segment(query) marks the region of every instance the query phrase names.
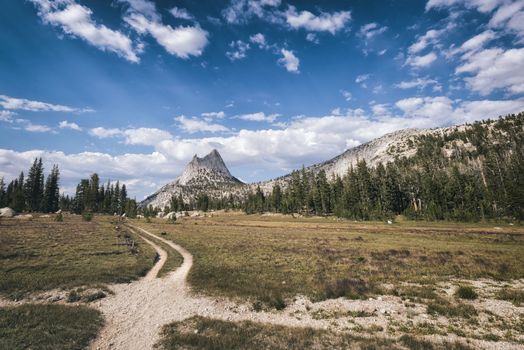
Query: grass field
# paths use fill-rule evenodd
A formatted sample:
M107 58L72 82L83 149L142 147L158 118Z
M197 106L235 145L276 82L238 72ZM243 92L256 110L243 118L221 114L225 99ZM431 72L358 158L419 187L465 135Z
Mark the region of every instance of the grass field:
M53 349L70 350L84 349L97 334L103 324L102 317L98 311L82 306L44 305L33 305L30 304L16 307L0 308L0 349L19 350L17 349L49 350Z
M0 295L14 299L23 297L32 292L38 292L58 288L71 289L75 287L98 286L102 284L130 281L143 275L153 266L156 254L153 248L140 239L137 235L123 227L117 229L112 217L96 217L90 222L83 221L81 217L67 215L62 222L56 222L51 218L36 218L32 220L4 219L0 222Z
M524 277L524 230L519 225L498 227L492 224L417 223L411 222L389 225L382 223L359 223L320 218L296 219L289 217L265 217L257 215L248 216L231 213L209 218L186 218L175 225L157 219L148 225L143 221L137 223L154 233L167 232L167 237L187 248L196 258L189 276L190 283L196 290L218 295L253 298L265 303L279 304L284 299L300 294L319 300L343 296L351 298L364 298L375 294L388 293L434 298L433 289L438 282L448 281L452 278L512 280ZM407 288L402 286L404 282L417 283L417 287Z
M308 328L298 328L260 324L247 321L236 323L199 317L194 317L184 321L175 323L164 327L162 340L159 345L165 350L188 349L215 350L233 350L237 349L252 350L321 349L385 349L466 350L471 348L460 343L452 343L448 342L437 344L407 336L400 337L399 339L374 338L366 338L347 334Z

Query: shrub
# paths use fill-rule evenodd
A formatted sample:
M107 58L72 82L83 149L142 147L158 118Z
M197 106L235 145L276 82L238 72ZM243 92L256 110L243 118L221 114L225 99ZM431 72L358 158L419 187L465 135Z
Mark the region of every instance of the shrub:
M516 289L510 289L504 288L499 291L496 295L496 299L504 300L512 302L515 306L520 306L523 302L524 304L524 291Z
M54 221L59 222L63 222L63 217L62 213L58 213L54 218Z
M472 317L477 315L477 311L472 305L462 304L453 305L444 300L439 299L434 302L429 303L427 306L427 313L433 315L440 315L448 317L459 317L468 319Z
M67 297L67 302L71 303L79 301L81 299L79 294L77 293L78 292L74 290L70 292L69 293Z
M474 300L475 299L479 296L478 295L471 286L459 286L459 287L455 293L456 296L462 299Z
M325 295L327 299L333 299L341 297L346 297L352 299L359 299L365 297L372 289L371 285L367 282L361 279L346 278L344 279L339 279L325 286Z
M97 292L90 294L84 297L86 302L91 302L106 297L106 295L105 293L101 291L97 291Z
M147 216L146 219L146 223L151 223L151 220L149 216Z
M93 214L90 212L84 212L82 216L83 220L88 222L92 220L93 218Z

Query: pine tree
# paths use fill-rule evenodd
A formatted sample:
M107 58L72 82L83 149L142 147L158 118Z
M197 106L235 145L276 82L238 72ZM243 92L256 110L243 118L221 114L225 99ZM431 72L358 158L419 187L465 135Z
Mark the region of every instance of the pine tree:
M42 200L43 202L44 186L44 179L42 159L35 158L32 167L30 168L26 182L24 186L25 197L27 205L27 210L32 212L41 210Z
M59 205L59 170L57 165L54 165L51 172L47 177L44 192L44 196L43 200L42 209L45 212L57 212Z
M0 178L0 208L7 206L7 198L6 187L4 181L4 177Z

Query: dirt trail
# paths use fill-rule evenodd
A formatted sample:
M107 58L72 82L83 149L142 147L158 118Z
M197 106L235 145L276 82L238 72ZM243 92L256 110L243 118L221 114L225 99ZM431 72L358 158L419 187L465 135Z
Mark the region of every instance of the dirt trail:
M386 327L392 314L400 320L407 321L407 311L402 300L393 296L386 296L370 300L349 300L341 299L312 303L308 299L299 297L283 311L265 312L254 312L249 304L238 304L225 299L196 296L186 284L186 278L193 263L193 256L187 250L171 241L165 239L138 227L130 226L140 233L143 238L156 249L160 256L159 260L145 278L128 284L120 284L111 286L115 294L96 302L94 306L102 312L106 319L106 325L90 349L116 349L129 350L138 349L143 350L152 349L159 339L162 326L175 321L179 321L197 315L230 321L249 321L287 326L310 327L321 329L331 329L339 331L350 331L358 324L363 327L371 325L382 325ZM167 258L167 253L155 243L143 237L145 234L168 245L181 254L184 260L182 265L175 271L161 278L156 277ZM375 313L373 317L355 319L351 318L335 318L317 319L313 317L315 312L327 310L368 310ZM471 340L477 348L494 349L518 349L517 345L501 342L488 342L480 340ZM456 336L431 336L432 340L455 340ZM410 321L425 321L422 308L420 316L411 317Z

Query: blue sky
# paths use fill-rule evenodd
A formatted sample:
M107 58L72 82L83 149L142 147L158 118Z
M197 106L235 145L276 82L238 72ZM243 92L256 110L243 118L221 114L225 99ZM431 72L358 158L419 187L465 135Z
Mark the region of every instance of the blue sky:
M301 166L323 161L380 135L407 127L437 127L483 119L524 110L524 1L496 0L360 1L295 1L271 0L181 1L117 0L107 1L33 0L29 1L2 1L0 28L0 175L10 180L36 156L43 156L47 169L57 162L62 170L62 188L70 193L79 179L97 171L103 179L120 179L128 184L131 194L140 199L176 177L194 154L203 155L217 147L233 174L247 182L269 179Z

